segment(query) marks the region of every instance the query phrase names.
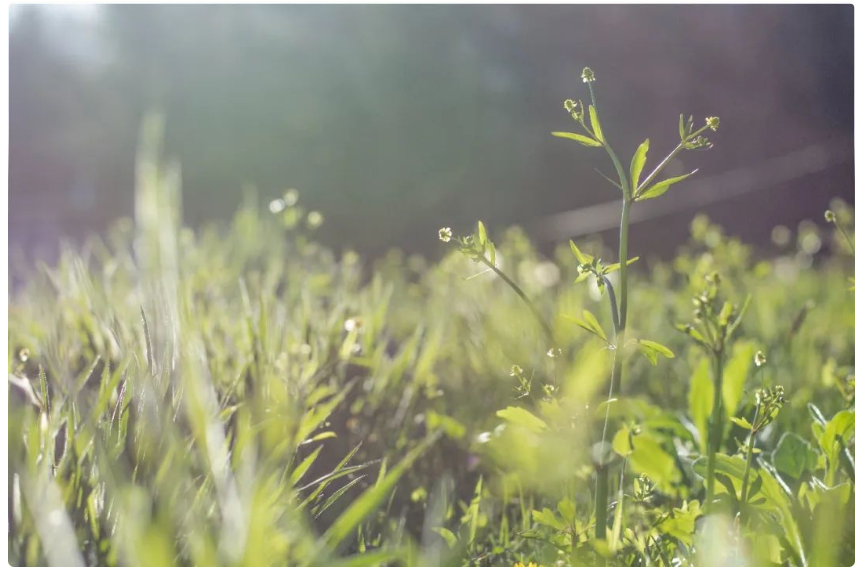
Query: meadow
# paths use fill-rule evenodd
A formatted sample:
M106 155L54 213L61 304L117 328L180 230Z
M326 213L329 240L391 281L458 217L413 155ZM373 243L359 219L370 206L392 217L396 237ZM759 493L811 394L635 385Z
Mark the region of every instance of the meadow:
M162 158L160 122L151 118L143 128L137 166L136 219L118 221L110 232L64 248L56 265L35 265L9 299L9 558L11 565L335 565L497 565L828 566L854 563L854 321L852 207L842 202L816 204L829 222L777 228L762 252L729 235L705 216L687 217L691 237L669 261L654 258L633 246L629 209L678 190L683 177L662 179L665 164L681 151L701 167L721 121L680 116L675 149L651 167L647 139L625 167L607 144L608 126L598 119L594 76L587 68L582 77L591 102L565 101L573 131L554 133L570 152L606 152L616 171L603 185L625 201L618 241L595 236L563 243L544 256L519 228L493 235L483 223L451 228L437 218L439 262L394 250L369 265L354 252L334 253L313 240L324 213L305 210L293 189L271 204L248 197L229 225L192 230L182 225L179 166Z

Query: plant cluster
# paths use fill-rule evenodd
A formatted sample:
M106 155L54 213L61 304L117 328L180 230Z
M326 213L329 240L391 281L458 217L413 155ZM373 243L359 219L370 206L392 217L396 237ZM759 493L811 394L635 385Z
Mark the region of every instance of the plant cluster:
M626 169L611 148L594 92L595 74L587 68L582 75L592 103L565 102L578 133L556 134L602 152L614 168L623 203L617 255L599 238L579 239L543 257L518 228L493 236L482 222L467 236L443 227L437 237L457 249L435 264L393 250L370 267L352 252L334 254L313 240L322 217L302 209L293 190L267 206L248 199L225 231L210 226L194 232L179 223L177 178L147 129L138 159L137 222L121 221L108 234L65 249L55 266L38 265L9 299L9 561L14 565L437 565L812 566L851 565L854 559L854 303L846 279L853 274L852 207L833 202L827 232L810 223L773 230L774 255L764 258L701 215L691 221L689 241L667 262L630 257L629 208L662 195L686 175L662 179L667 165L681 152L709 148L720 120L679 119L679 142L659 164L646 171L649 142L641 144Z

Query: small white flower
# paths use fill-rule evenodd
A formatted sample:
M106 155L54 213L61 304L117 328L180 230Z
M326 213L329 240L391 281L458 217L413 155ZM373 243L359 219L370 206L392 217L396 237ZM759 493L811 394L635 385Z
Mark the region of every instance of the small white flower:
M439 239L443 242L448 243L451 239L453 234L451 228L446 227L439 229L438 233Z
M705 119L706 123L713 131L717 131L718 128L720 124L720 118L718 117L708 117Z
M562 355L562 350L559 348L555 347L548 350L547 355L550 358L555 359Z

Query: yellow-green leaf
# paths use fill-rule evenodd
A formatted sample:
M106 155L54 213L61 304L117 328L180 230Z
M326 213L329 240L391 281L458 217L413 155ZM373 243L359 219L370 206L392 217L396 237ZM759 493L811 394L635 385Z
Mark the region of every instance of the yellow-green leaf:
M545 422L531 413L527 410L523 408L514 406L509 406L501 410L497 411L496 415L501 418L512 423L519 425L527 429L537 432L544 430L547 426Z
M690 173L664 180L644 190L641 194L637 195L636 200L639 201L654 198L663 194L673 185L689 177L699 170L695 170Z
M581 144L586 146L593 147L600 147L602 144L598 141L587 136L569 132L552 132L551 134L556 137L567 138L576 141Z
M597 113L595 107L589 104L589 117L591 125L592 131L598 141L603 141L603 136L601 127Z
M637 149L632 159L630 168L632 188L634 194L638 186L638 181L647 159L647 154L649 146L649 141L647 138Z
M595 317L590 311L584 310L582 315L589 326L595 333L598 336L603 340L609 342L604 331Z
M570 247L574 255L580 264L592 263L593 256L581 252L573 240L569 240Z

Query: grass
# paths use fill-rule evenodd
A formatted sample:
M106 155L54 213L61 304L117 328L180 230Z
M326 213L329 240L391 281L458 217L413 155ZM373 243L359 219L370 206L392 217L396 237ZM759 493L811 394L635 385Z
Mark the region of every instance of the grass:
M619 251L619 294L597 259L614 253L594 237L543 258L517 228L490 240L486 228L476 229L465 255L450 253L435 264L393 251L370 267L352 252L336 255L312 241L319 218L302 209L294 193L271 209L248 198L228 227L191 231L180 224L177 168L160 158L158 121L144 128L137 172L137 217L78 247L66 247L56 265L35 267L9 301L9 546L12 565L530 565L851 565L854 559L853 384L854 346L853 259L848 240L853 211L835 203L835 226L805 224L771 256L763 257L701 216L692 221L689 240L669 262L646 257L634 263ZM699 298L716 272L716 306L690 323L696 329L721 316L725 300L750 303L724 345L684 331ZM621 391L607 395L622 331ZM595 491L595 474L606 455L612 473ZM631 327L620 310L628 291L634 307ZM582 259L593 265L584 283L574 285ZM775 407L776 385L782 385L785 402ZM614 322L608 335L599 321ZM602 445L606 420L608 451Z

